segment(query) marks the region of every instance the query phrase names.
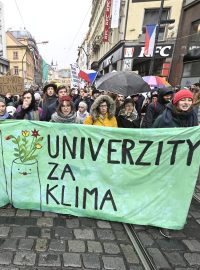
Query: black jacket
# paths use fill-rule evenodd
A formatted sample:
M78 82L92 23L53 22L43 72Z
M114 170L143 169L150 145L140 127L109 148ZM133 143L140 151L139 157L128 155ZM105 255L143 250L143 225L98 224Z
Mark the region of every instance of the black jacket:
M173 92L173 91L167 88L164 88L159 90L158 101L155 103L150 103L147 109L147 111L144 117L143 123L142 124L142 128L150 128L152 127L154 122L158 116L162 114L166 107L166 106L168 103L164 98L164 96L168 94L172 94Z
M117 121L118 127L125 128L139 128L139 124L140 124L139 118L135 120L131 121L127 119L124 115L120 115L116 117Z
M56 101L49 106L48 107L46 111L45 119L43 120L48 121L52 120L51 119L52 114L55 112L57 107L58 107L59 103L58 98Z
M169 103L166 107L165 111L156 119L153 125L154 128L163 128L182 127L189 127L196 126L198 125L198 121L196 112L193 109L187 112L178 112L173 104Z

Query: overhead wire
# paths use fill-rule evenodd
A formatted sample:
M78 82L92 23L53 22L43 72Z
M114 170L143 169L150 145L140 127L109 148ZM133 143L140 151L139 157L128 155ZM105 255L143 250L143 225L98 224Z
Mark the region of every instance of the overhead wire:
M75 35L73 40L72 43L68 49L68 52L71 51L73 45L78 35L80 30L81 30L82 27L84 22L85 22L85 18L86 19L89 12L92 6L92 3L87 11L85 16L78 30Z
M19 14L22 21L22 23L24 27L25 30L26 28L23 17L21 13L20 9L18 5L17 0L15 0L15 4L17 8Z

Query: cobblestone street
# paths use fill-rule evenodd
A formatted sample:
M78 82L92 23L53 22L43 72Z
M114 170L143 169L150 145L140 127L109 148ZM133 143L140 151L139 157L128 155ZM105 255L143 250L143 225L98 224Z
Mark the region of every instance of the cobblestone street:
M125 269L136 270L140 270L144 269L141 262L128 237L121 223L103 221L99 220L60 215L53 213L14 209L10 205L5 208L0 208L0 270L27 270L31 269L36 270L54 269L58 270L65 269L116 269L121 270ZM138 234L140 239L147 250L157 268L157 269L194 270L200 269L200 220L199 203L193 201L185 228L180 231L172 231L172 239L166 239L161 236L157 228L142 226L134 226Z

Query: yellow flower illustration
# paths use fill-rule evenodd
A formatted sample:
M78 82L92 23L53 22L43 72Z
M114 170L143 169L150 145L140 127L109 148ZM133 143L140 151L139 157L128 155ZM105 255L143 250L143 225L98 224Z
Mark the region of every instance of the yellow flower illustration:
M42 145L38 143L36 144L35 145L36 150L37 149L41 149L42 147Z
M28 137L30 133L29 131L25 130L24 131L23 129L22 134L24 137Z

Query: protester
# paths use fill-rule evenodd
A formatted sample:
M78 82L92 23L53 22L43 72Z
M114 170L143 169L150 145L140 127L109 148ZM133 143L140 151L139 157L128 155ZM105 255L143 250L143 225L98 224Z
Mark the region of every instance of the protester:
M72 102L76 102L75 101L78 97L77 90L75 88L71 88L70 91L70 96L72 100Z
M165 111L156 119L153 125L154 128L161 128L182 127L190 127L198 125L197 115L196 114L192 106L193 100L193 95L191 91L183 89L183 90L178 91L174 96L173 103L169 103L166 107Z
M112 98L106 95L101 95L95 100L92 106L90 111L90 115L85 119L84 124L89 125L105 126L110 127L117 127L117 122L115 116L115 103Z
M56 98L52 104L48 106L45 117L45 119L43 120L50 121L52 115L56 110L59 105L59 100L64 96L68 96L68 90L66 86L62 85L61 85L57 88L56 92L58 96L58 98Z
M118 127L125 128L139 128L139 119L138 114L135 108L135 104L133 100L130 98L126 98L128 99L125 99L123 106L120 111L118 117L117 115L117 119Z
M75 104L76 111L78 111L78 107L80 102L83 101L87 104L88 108L87 109L88 113L90 110L90 97L89 99L87 89L80 89L79 95L75 101L74 105Z
M79 104L78 110L77 112L76 123L81 124L83 124L85 119L89 114L87 111L87 104L85 102L81 101Z
M92 105L96 99L100 94L100 91L98 89L94 88L89 92L91 93L90 102L90 109Z
M192 107L193 99L193 95L191 91L183 89L183 90L178 91L174 96L173 103L169 103L166 107L165 111L156 119L153 125L154 128L167 128L186 127L190 127L198 125L197 116ZM170 231L167 229L160 229L160 233L165 237L167 238L171 238Z
M4 98L0 97L0 120L2 120L11 119L12 117L6 110L6 102Z
M163 88L158 90L158 98L156 103L152 103L148 106L147 111L144 117L142 125L143 128L150 128L152 127L154 122L158 116L162 114L166 107L166 106L171 100L173 96L173 92L172 90L167 88Z
M43 117L42 112L43 112L41 108L37 108L34 95L32 91L28 90L29 91L25 91L22 96L22 105L19 105L14 116L17 119L36 120L38 121L42 119Z
M39 106L43 109L43 113L45 119L46 118L48 107L50 106L57 101L56 93L57 89L57 88L56 84L52 83L48 83L50 84L45 85L43 89L43 94L44 92L43 99L40 101Z
M74 104L71 100L71 97L69 96L64 96L60 98L58 108L57 106L56 112L55 112L52 114L50 122L65 123L75 123L76 119L76 113Z

